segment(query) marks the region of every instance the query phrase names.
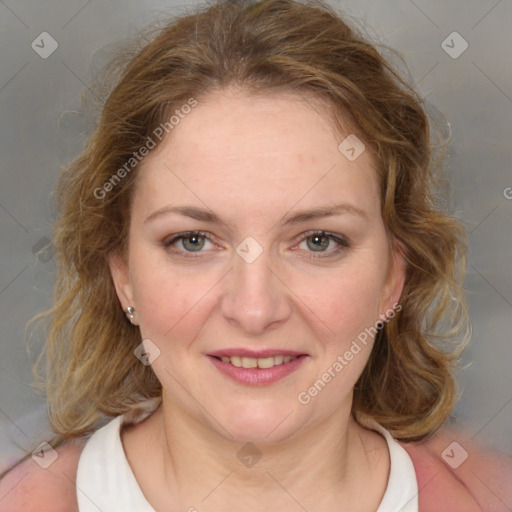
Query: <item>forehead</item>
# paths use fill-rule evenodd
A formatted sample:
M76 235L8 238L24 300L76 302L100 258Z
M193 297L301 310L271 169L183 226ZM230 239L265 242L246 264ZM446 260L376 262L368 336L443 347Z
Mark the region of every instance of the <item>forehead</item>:
M352 162L338 146L349 133L341 135L336 132L327 108L309 98L288 94L250 95L241 91L230 90L210 94L182 118L156 150L148 156L139 170L133 207L146 213L165 205L185 202L219 209L221 214L230 208L236 210L239 215L289 209L300 202L300 207L317 207L349 200L359 207L374 213L380 212L379 197L375 170L369 152L365 151Z

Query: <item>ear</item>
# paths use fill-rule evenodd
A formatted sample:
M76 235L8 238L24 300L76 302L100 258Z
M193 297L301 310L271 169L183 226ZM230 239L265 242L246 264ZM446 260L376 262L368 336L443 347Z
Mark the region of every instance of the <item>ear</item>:
M383 290L379 314L386 316L386 311L393 310L399 302L405 284L406 270L406 264L404 256L405 248L398 242L393 240L393 244L390 250L390 261L385 285Z
M121 304L122 309L125 310L129 306L136 308L133 297L133 291L130 279L129 277L128 266L124 259L118 254L110 255L108 262L112 278L118 298Z

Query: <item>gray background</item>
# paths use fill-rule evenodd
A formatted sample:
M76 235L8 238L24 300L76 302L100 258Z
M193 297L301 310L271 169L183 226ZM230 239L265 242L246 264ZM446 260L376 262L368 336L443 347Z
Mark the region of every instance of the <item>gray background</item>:
M447 176L455 189L455 206L469 231L470 257L466 284L474 335L464 360L473 363L460 377L465 391L453 414L472 437L512 456L512 281L511 265L512 241L512 154L510 141L512 130L512 2L504 0L400 1L350 1L330 2L368 26L371 37L399 50L405 56L414 82L423 96L449 120L453 134ZM81 148L86 122L78 110L81 90L91 77L93 58L101 61L105 46L135 34L136 30L164 13L183 12L182 6L168 1L7 0L0 3L0 177L0 430L0 472L22 455L21 448L32 449L48 436L44 401L31 390L30 362L26 347L25 324L35 314L50 305L55 266L51 250L39 252L49 234L52 221L52 193L60 168ZM30 45L45 30L59 43L55 53L43 60ZM470 46L457 58L453 58L440 45L455 30ZM461 49L461 40L447 39L453 53Z

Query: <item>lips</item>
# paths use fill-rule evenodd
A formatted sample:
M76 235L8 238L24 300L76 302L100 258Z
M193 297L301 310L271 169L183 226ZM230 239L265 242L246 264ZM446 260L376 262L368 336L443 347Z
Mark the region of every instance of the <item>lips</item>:
M221 361L232 364L233 366L247 368L255 368L266 369L286 363L288 363L300 356L291 356L278 355L274 356L256 358L254 357L226 356L221 356Z
M292 373L301 366L302 362L307 358L307 354L295 351L274 349L255 351L244 349L227 349L208 354L211 361L221 372L240 383L249 384L269 384L277 381Z
M305 354L295 351L274 349L270 349L257 351L253 351L245 349L226 349L208 354L236 367L249 369L252 368L266 369L286 363L288 363L300 356Z

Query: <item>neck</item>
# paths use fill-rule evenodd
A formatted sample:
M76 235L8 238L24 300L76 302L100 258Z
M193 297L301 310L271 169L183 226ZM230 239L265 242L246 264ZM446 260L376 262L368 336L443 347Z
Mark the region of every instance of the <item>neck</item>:
M362 505L366 502L369 510L376 509L384 493L389 469L389 457L385 440L378 434L359 426L350 415L350 403L317 425L310 425L291 438L281 441L246 443L230 439L222 429L215 430L193 418L174 404L167 402L164 395L163 403L146 422L151 436L145 438L147 450L158 446L153 457L146 457L152 466L145 473L151 473L144 491L155 508L165 505L166 510L171 502L177 509L201 512L227 510L258 511L262 510L317 511L339 510L342 502L347 510L367 510Z

